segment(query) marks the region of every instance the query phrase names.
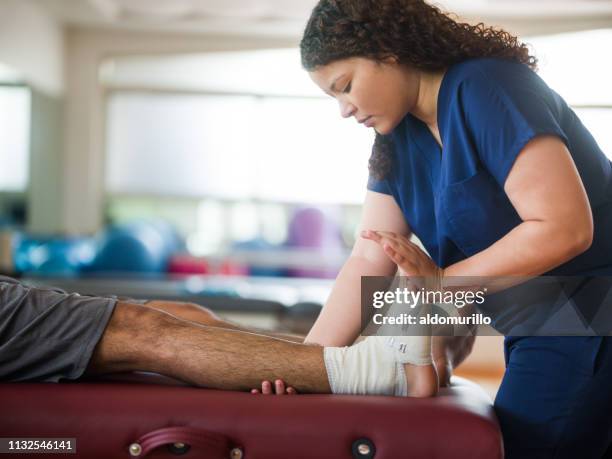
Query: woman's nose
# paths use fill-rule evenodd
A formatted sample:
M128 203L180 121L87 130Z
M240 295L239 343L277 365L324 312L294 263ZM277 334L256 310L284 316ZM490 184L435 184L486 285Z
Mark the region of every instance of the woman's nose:
M356 107L350 103L348 102L343 101L339 101L341 116L345 118L347 118L351 116L355 113L356 109Z

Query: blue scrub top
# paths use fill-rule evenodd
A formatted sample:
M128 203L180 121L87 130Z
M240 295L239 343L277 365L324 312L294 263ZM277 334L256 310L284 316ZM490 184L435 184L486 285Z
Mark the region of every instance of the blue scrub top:
M443 148L438 144L426 125L409 113L391 134L395 145L393 168L384 180L368 179L368 189L394 196L412 230L422 242L439 266L446 267L486 249L519 224L521 220L503 189L504 183L518 154L529 141L539 135L555 135L565 143L573 158L587 192L593 212L595 232L591 249L546 274L553 275L571 275L593 273L612 274L612 164L566 102L526 65L507 60L492 58L480 58L463 61L448 68L440 87L437 104L437 120Z

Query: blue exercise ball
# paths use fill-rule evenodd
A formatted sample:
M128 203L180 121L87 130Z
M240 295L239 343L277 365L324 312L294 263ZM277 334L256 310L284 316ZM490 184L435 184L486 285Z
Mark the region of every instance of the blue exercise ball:
M31 239L23 237L15 249L15 269L19 272L39 275L60 276L74 276L78 274L83 266L91 262L95 254L95 245L92 239L84 238L41 238Z
M186 251L186 244L184 238L179 233L174 225L163 219L142 220L141 224L149 225L152 228L159 232L164 239L166 245L166 249L172 254Z
M156 273L165 272L172 250L168 243L167 236L158 228L146 222L135 222L111 227L99 238L97 253L93 263L85 268L85 272L123 272Z

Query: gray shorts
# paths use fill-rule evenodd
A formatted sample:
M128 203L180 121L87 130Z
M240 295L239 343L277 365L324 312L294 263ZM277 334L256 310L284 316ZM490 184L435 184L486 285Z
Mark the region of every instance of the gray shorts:
M37 381L56 382L62 379L76 379L84 373L96 345L102 336L113 311L118 298L86 296L53 288L30 287L8 277L0 276L0 381ZM143 304L146 300L132 300Z

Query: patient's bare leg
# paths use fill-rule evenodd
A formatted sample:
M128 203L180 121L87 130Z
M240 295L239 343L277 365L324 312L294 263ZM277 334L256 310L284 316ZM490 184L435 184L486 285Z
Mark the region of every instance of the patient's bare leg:
M260 335L207 326L184 320L153 308L130 303L118 302L107 328L94 353L89 368L89 373L100 373L141 370L158 372L204 387L233 390L246 390L259 385L262 380L281 377L302 392L330 393L323 361L323 347L308 345L301 345Z
M316 345L299 344L255 334L202 325L180 319L164 312L145 306L119 302L90 363L89 372L95 373L140 370L157 372L178 378L194 384L212 388L235 390L245 390L258 385L260 381L280 378L301 392L327 393L331 391L323 355L323 348ZM406 394L414 396L430 396L437 386L435 382L430 385L432 390L423 391L422 383L428 379L420 378L421 370L427 367L415 367L412 375L407 370L409 381ZM385 392L373 392L367 387L354 393L394 393L394 387L385 388ZM398 367L392 363L393 370Z

